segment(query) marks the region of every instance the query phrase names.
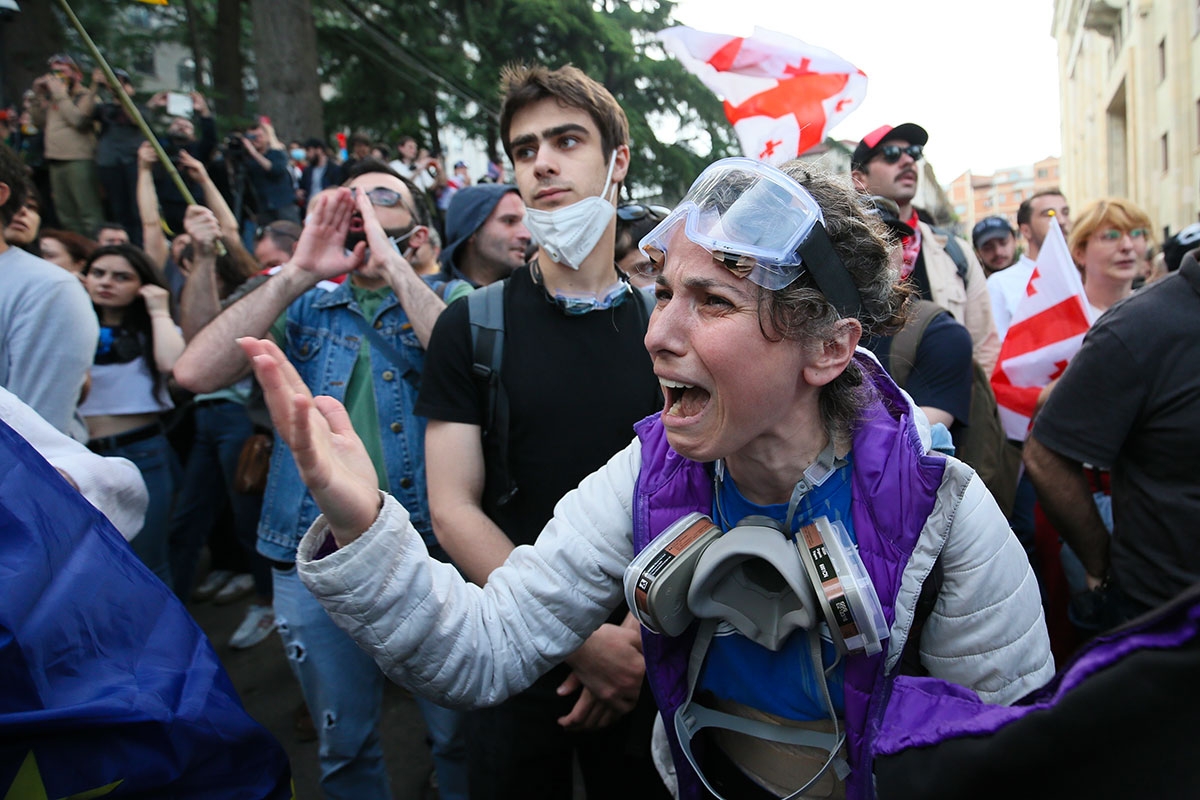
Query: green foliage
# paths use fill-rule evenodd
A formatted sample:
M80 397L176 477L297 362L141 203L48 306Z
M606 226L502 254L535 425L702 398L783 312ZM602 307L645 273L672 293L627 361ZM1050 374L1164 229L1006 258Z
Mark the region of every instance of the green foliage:
M554 67L571 63L610 88L629 116L633 160L626 184L632 197L677 200L708 161L736 152L736 140L716 97L661 49L653 33L674 24L672 0L317 0L313 0L322 81L334 91L326 93L325 118L335 129L366 130L374 139L394 144L402 134L414 135L426 145L438 145L438 128L449 123L484 141L495 158L503 154L498 139L498 74L505 64L539 62ZM143 63L153 41L168 39L187 43L187 22L183 5L145 6L125 0L75 0L87 28L116 65ZM202 49L213 54L217 0L193 0ZM129 24L128 15L153 16L154 27ZM658 131L676 131L674 143L660 140Z

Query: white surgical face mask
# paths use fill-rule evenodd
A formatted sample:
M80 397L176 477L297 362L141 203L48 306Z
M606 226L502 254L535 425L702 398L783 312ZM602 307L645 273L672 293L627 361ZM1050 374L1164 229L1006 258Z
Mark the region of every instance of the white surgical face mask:
M534 241L556 262L578 270L604 233L615 214L615 207L609 191L616 188L611 183L616 153L615 149L611 156L605 183L605 189L601 195L586 198L568 206L551 211L540 210L527 207L524 222Z

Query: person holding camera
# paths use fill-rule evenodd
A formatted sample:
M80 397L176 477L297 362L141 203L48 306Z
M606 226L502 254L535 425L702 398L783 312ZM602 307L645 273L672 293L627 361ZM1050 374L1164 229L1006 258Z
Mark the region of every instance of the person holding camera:
M294 202L296 188L288 167L288 155L270 123L264 118L260 118L259 123L238 136L236 140L241 142L241 148L231 147L230 158L237 149L246 169L246 177L255 196L257 209L256 221L261 226L280 219L300 223L299 209Z
M175 163L179 165L179 153L184 150L193 158L207 166L212 158L218 142L215 122L206 98L198 92L194 91L189 94L192 102L192 112L190 116L173 116L168 126L166 136L160 138L160 144ZM153 168L154 186L160 205L160 216L171 231L177 234L184 230L183 222L188 204L164 168L156 164ZM152 96L146 106L152 109L167 109L169 92L159 92ZM193 196L201 195L203 188L187 172L181 170L184 182Z
M61 226L89 237L103 219L98 177L94 160L97 142L93 124L97 86L94 81L90 88L83 86L83 75L75 61L68 55L60 54L51 57L48 62L50 71L34 80L31 108L32 122L44 132L44 154L49 167L51 191Z
M134 243L141 245L141 222L137 209L136 196L138 147L144 139L141 131L119 102L115 91L110 88L103 71L98 68L93 71L92 86L110 93L105 101L97 103L93 118L100 124L96 155L97 172L104 191L106 219L118 221L134 238ZM114 72L126 94L132 98L134 89L130 76L125 70L115 68Z

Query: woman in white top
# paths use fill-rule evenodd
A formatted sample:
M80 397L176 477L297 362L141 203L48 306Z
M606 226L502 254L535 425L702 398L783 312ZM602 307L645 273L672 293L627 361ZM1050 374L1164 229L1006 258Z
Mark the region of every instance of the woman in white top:
M125 457L138 466L150 494L144 527L132 544L137 555L170 587L171 581L168 548L168 528L174 484L174 460L160 417L174 406L167 391L167 380L186 343L170 314L169 295L148 258L140 249L126 244L99 248L89 257L83 270L84 280L102 329L91 373L91 389L79 409L89 427L89 448L102 455Z

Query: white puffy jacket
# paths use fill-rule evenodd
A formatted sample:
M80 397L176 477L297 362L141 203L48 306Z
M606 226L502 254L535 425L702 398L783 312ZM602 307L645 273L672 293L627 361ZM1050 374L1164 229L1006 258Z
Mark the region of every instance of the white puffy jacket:
M518 547L482 588L465 582L453 567L430 559L404 508L388 495L376 523L356 541L316 561L314 556L329 534L323 517L318 518L300 543L297 560L300 577L331 615L377 662L391 679L452 707L476 707L496 704L529 686L540 675L578 648L623 600L623 573L632 558L632 498L642 456L637 439L560 501L553 518L534 545ZM987 702L1008 703L1047 682L1054 670L1036 582L1026 556L980 479L966 466L950 458L936 503L902 579L888 651L888 669L895 667L907 636L920 587L941 552L944 578L939 598L923 632L919 655L931 674L973 689Z

